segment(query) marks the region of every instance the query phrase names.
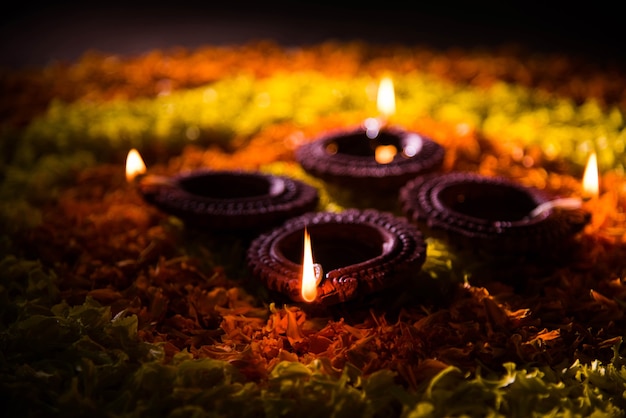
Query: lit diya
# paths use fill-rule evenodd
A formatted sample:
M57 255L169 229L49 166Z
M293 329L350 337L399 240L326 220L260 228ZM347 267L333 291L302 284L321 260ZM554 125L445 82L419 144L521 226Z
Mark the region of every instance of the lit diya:
M381 212L371 209L364 210L348 209L341 212L311 212L289 220L282 225L257 237L248 248L247 259L253 274L271 290L284 295L296 302L305 302L326 306L358 299L392 287L416 277L426 259L426 245L419 229L404 218L394 216L389 212Z
M378 108L383 116L376 118L369 118L359 127L328 132L301 146L295 151L295 158L306 172L331 184L351 187L355 189L368 188L394 193L409 180L419 175L431 172L440 168L443 162L444 150L442 146L431 139L414 132L387 125L386 118L395 111L395 98L391 79L383 79L378 90Z
M581 208L581 200L576 198L551 199L548 195L537 189L519 184L505 178L489 177L473 173L452 172L446 174L424 176L411 180L400 191L399 198L404 212L410 220L416 223L424 234L441 239L457 249L473 249L487 253L516 255L525 254L555 254L567 248L572 237L583 229L590 219L590 214Z
M212 230L259 230L274 226L289 218L316 209L319 199L318 190L311 185L283 176L272 175L256 172L200 169L170 177L166 177L142 174L146 171L143 161L136 150L131 150L127 159L127 181L135 181L145 200L165 212L178 217L189 224Z

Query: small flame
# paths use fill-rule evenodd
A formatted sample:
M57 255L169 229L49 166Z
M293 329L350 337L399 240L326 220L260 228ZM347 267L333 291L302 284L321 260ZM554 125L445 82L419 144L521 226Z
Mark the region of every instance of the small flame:
M126 164L126 178L128 182L132 182L137 176L143 174L147 172L146 166L142 158L139 153L136 149L131 149L127 155Z
M589 156L585 169L583 177L582 184L583 190L586 196L590 198L594 198L598 197L599 193L599 174L597 162L597 158L595 152Z
M393 145L378 145L375 150L375 159L377 163L382 164L387 164L392 162L394 158L397 153L397 148Z
M302 297L306 302L313 302L317 296L317 280L313 260L310 236L305 226L304 231L304 239L303 262L301 293Z
M380 80L377 98L377 106L379 111L385 118L390 116L394 114L396 109L394 87L392 79L389 77L385 77Z

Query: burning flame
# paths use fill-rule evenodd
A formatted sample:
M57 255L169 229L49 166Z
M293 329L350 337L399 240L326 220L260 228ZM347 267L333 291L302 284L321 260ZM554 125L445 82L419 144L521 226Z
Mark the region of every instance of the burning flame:
M142 158L139 153L136 149L131 149L127 155L126 164L126 178L128 182L132 182L137 176L143 174L147 172L146 166Z
M301 293L302 297L306 302L310 302L314 301L317 295L317 280L313 260L310 236L305 226L304 233L304 239L303 262Z
M598 197L599 193L599 174L597 162L597 158L595 152L589 156L584 173L582 183L583 190L586 196L590 198L594 198Z
M373 127L368 128L368 137L373 138L377 136L381 126L385 124L387 118L391 115L395 113L395 95L393 82L390 77L383 77L380 81L377 98L377 106L381 115L380 120L376 120L377 123L374 130ZM394 158L397 153L397 148L392 145L380 145L375 148L375 159L378 164L387 164L393 161Z
M385 118L390 116L394 114L396 109L395 102L395 95L393 82L390 77L385 77L380 80L377 98L377 106L379 111Z
M378 145L375 150L375 159L377 163L382 164L387 164L392 162L394 158L397 153L397 148L393 145Z
M380 115L375 118L367 118L364 123L364 126L366 130L366 136L371 139L373 139L377 137L380 131L386 124L389 116L395 113L395 96L393 83L390 77L384 77L380 82L377 97L377 105Z

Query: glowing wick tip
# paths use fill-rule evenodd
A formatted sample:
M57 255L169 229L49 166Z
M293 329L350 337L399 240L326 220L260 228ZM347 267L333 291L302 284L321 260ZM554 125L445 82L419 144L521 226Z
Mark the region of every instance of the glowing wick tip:
M375 150L375 159L377 163L382 164L387 164L392 163L397 153L397 148L393 145L379 145Z

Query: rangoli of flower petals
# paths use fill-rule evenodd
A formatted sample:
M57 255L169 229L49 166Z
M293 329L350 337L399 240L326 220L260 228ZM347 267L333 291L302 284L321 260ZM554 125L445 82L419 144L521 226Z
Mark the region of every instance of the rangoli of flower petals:
M273 412L402 416L520 415L624 416L624 306L626 299L626 183L623 176L626 73L572 58L506 50L476 52L329 44L289 50L267 43L239 47L153 53L133 58L88 54L76 63L3 76L1 109L7 121L0 135L2 146L0 298L0 401L9 400L16 417L58 411L60 416L102 414L134 416L215 413L260 416ZM559 195L580 196L582 166L591 149L598 150L602 193L591 205L592 220L581 232L571 257L560 266L525 265L519 283L508 282L513 267L463 262L431 236L419 280L408 281L405 291L374 296L368 309L339 311L335 316L317 316L291 304L276 305L264 286L246 270L246 243L239 236L195 234L145 201L124 179L122 163L131 145L146 155L153 173L171 176L190 168L261 169L314 183L293 158L295 148L321 133L360 122L375 111L367 92L390 67L399 95L394 123L436 139L446 150L442 171L462 171L501 176ZM344 210L321 188L323 209Z

